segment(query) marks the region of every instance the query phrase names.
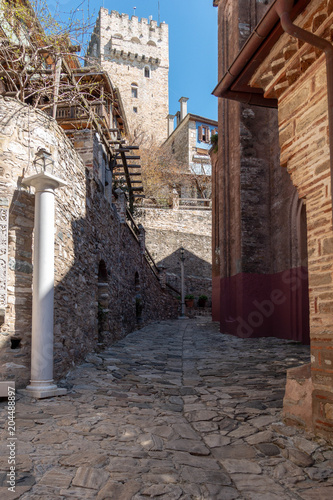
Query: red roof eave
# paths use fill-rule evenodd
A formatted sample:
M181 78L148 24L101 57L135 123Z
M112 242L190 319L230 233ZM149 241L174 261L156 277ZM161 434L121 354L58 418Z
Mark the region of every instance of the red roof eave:
M278 14L274 8L278 0L274 0L264 16L246 42L230 67L213 91L213 95L242 102L250 105L254 105L277 108L277 99L269 99L264 97L264 90L257 88L253 88L249 86L249 81L256 70L268 55L272 48L284 32L281 26ZM296 0L290 16L293 21L311 1L311 0Z

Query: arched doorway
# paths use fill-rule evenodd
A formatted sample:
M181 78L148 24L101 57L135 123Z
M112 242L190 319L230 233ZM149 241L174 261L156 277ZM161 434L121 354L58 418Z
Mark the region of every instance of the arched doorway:
M305 343L310 343L309 332L309 305L308 272L307 228L306 201L298 198L298 194L296 192L292 205L291 218L292 216L291 227L293 232L292 243L292 253L291 258L292 266L290 284L291 296L290 300L291 304L291 322L293 330L296 334L295 339Z

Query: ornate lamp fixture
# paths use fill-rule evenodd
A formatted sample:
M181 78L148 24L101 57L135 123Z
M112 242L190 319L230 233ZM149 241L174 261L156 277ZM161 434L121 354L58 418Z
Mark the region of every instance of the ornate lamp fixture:
M42 173L47 173L53 175L54 167L54 161L53 161L51 153L50 153L44 148L39 148L35 156L34 162L33 163L37 173L39 174Z

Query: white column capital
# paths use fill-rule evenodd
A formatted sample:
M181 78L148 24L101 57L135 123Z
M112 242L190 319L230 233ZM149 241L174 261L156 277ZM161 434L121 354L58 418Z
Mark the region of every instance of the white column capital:
M35 187L35 189L39 191L43 191L49 189L55 190L56 189L67 185L67 182L52 174L45 172L41 172L43 173L38 173L23 179L22 183L27 186L31 186Z

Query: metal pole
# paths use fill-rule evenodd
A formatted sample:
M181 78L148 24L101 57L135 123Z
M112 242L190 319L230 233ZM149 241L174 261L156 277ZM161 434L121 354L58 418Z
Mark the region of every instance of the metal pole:
M181 256L180 255L181 275L181 316L182 318L185 317L185 291L184 272L184 263L185 259L184 254L184 249L182 246L180 250Z

